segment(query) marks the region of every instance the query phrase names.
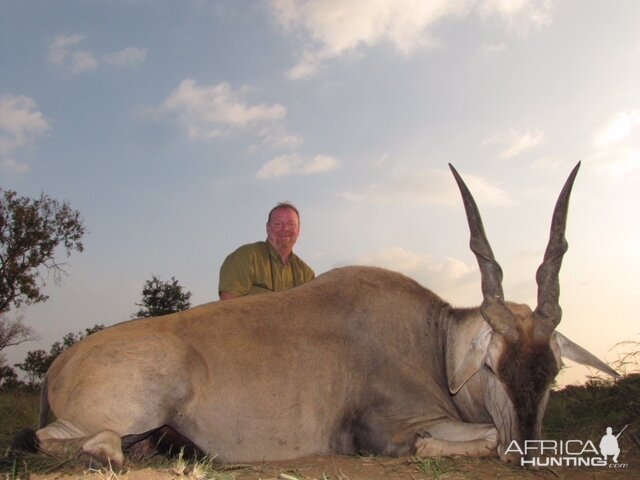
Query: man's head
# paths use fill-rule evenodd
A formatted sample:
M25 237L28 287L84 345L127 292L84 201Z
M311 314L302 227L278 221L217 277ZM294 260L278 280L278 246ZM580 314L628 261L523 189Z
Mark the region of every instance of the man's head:
M278 251L286 262L297 240L300 230L300 218L299 213L296 207L289 203L279 203L269 212L268 221L266 227L268 236L268 240Z

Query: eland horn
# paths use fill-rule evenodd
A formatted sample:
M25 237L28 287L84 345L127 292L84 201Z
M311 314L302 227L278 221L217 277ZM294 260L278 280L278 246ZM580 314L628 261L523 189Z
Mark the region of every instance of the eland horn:
M485 233L480 214L474 199L466 185L454 167L449 164L462 196L470 232L470 247L477 259L481 275L481 286L483 297L481 312L484 318L495 331L514 341L517 337L514 314L508 309L504 301L504 295L502 285L503 273L501 268L495 259Z
M534 334L536 338L545 339L549 337L561 320L562 312L559 302L560 287L559 282L559 273L564 255L568 248L568 244L565 235L568 208L570 196L574 181L582 162L578 162L570 174L557 200L553 215L549 240L542 263L536 272L536 280L538 287L538 302L534 314Z

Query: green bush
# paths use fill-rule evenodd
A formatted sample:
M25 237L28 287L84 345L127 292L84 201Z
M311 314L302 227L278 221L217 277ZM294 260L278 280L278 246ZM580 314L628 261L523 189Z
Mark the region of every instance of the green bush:
M621 447L625 441L631 445L633 436L640 434L640 374L632 374L624 377L615 383L593 380L582 386L569 386L561 390L551 392L551 396L544 420L544 437L559 439L579 439L600 438L605 432L607 427L612 427L616 433L626 425L629 425L624 435L620 437Z

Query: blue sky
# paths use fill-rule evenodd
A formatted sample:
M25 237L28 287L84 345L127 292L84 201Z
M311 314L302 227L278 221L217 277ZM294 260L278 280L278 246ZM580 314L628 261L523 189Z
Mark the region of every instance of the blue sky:
M226 255L241 244L264 239L266 214L277 201L292 200L302 212L302 234L295 250L319 273L348 264L377 265L404 272L456 305L467 306L481 302L478 269L468 246L468 231L461 203L447 164L455 164L477 199L494 252L504 271L506 298L536 306L535 272L545 248L553 204L572 166L584 162L574 188L567 232L570 247L561 273L563 320L558 330L610 362L618 356L609 348L623 340L640 340L635 301L640 290L640 213L632 207L640 202L640 3L633 1L473 0L445 1L406 0L130 1L68 0L57 2L0 0L0 186L30 197L44 192L79 209L89 230L85 252L71 256L62 284L46 283L50 301L18 311L42 339L6 352L10 362L21 361L25 351L49 346L68 332L129 319L145 283L154 273L167 281L173 276L192 293L193 305L217 299L218 268ZM581 380L586 370L573 366L563 376L564 382Z

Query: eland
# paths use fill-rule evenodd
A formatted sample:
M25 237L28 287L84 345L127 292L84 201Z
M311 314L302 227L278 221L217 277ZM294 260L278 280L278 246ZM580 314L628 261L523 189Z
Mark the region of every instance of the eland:
M434 293L401 274L373 267L348 267L331 270L311 282L288 291L211 303L159 318L131 320L99 331L64 351L50 367L42 388L41 427L35 434L38 448L48 454L70 456L84 454L120 467L124 462L123 449L168 426L220 461L235 462L293 459L309 455L370 453L394 456L497 456L510 463L520 458L507 450L511 441L538 440L550 389L565 357L617 377L617 372L557 331L562 313L559 303L559 272L566 249L565 230L569 199L579 163L567 180L555 206L548 245L537 274L538 302L536 308L504 301L501 270L488 243L476 203L457 171L450 166L462 196L471 235L470 246L479 264L483 302L478 308L455 308ZM57 420L46 425L51 411Z

